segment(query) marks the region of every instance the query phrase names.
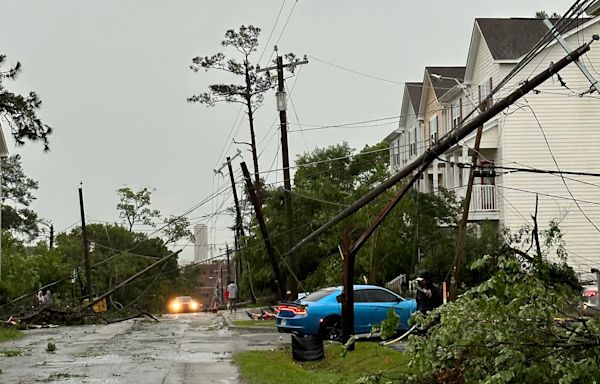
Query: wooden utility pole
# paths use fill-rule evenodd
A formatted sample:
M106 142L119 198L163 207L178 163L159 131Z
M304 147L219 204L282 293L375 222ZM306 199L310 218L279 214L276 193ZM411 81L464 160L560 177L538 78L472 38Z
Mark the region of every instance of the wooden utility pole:
M423 166L428 166L438 157L480 126L485 123L564 68L590 50L591 41L579 47L557 62L552 64L545 70L534 77L523 82L521 86L504 98L498 101L482 113L450 132L411 163L394 174L341 212L295 245L287 254L291 254L307 243L323 233L341 221L347 218L390 188Z
M86 273L86 285L87 295L89 298L93 297L92 288L91 274L91 270L89 256L89 245L86 228L85 218L83 197L82 184L80 184L79 191L79 200L80 206L81 222L83 242L83 249L85 265Z
M460 276L464 251L469 211L474 180L474 171L478 161L478 157L482 135L483 125L480 125L477 129L474 148L471 159L471 166L465 195L463 203L463 209L461 218L458 229L457 240L455 250L454 267L453 265L452 281L450 285L449 299L453 301L456 299L460 282Z
M236 212L236 226L240 237L245 237L241 213L238 196L232 169L231 161L230 157L227 157L227 163L230 177L230 181L232 186L232 190ZM238 154L239 156L239 151Z
M342 343L346 343L354 333L354 325L355 321L354 316L354 289L353 291L354 280L355 258L351 256L351 238L350 231L346 230L343 235L342 255L343 259L343 283L342 306ZM354 344L349 346L349 350L354 350Z
M230 260L230 252L227 242L226 245L226 263L227 261L226 270L227 276L226 280L228 285L231 280Z
M236 276L236 280L241 279L243 267L243 263L241 259L240 244L241 240L245 238L245 232L244 234L243 224L236 185L231 162L234 159L241 155L241 151L238 151L232 158L228 156L225 163L217 170L213 171L216 173L221 173L222 169L226 166L228 167L229 174L236 212L235 241L235 254Z
M50 232L49 245L49 249L53 249L54 241L54 227L52 223L50 226Z
M279 267L264 219L261 205L256 194L256 191L251 179L248 169L244 161L241 164L242 171L244 175L249 197L253 205L267 254L269 258L275 278L277 279L277 284L281 301L285 299L285 280L279 268Z
M285 90L284 68L289 68L293 71L296 65L307 64L308 60L305 59L301 61L295 60L287 64L283 65L283 58L279 55L277 55L275 67L270 67L258 69L257 72L268 71L273 69L277 69L278 91L276 95L277 107L279 114L281 134L281 142L284 186L284 200L286 215L286 226L287 233L288 249L290 249L295 245L293 206L292 199L290 170L289 167L289 153L287 133L287 96ZM292 298L296 299L298 295L298 281L294 278L290 278L289 282ZM292 271L297 272L297 267L296 258L292 258L290 262Z

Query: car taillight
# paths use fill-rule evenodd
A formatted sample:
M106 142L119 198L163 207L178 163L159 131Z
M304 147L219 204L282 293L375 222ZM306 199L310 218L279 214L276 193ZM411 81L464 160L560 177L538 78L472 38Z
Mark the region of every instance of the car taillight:
M589 291L583 292L583 296L586 297L593 297L598 295L598 292L596 291L591 290Z
M276 308L278 312L285 311L289 311L297 315L303 315L307 314L306 308L293 305L280 305Z

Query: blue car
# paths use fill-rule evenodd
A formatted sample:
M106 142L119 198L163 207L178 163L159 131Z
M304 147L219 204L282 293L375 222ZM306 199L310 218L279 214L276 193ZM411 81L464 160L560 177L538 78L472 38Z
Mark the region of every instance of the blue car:
M295 332L302 335L321 335L324 339L337 340L341 339L341 303L343 286L322 289L292 303L281 303L277 308L276 324L278 331L288 333ZM403 298L389 290L378 286L368 285L354 285L354 292L355 334L365 334L370 332L373 326L382 322L387 316L389 308L393 310L400 318L398 330L409 329L408 320L412 313L416 311L416 304L415 300Z

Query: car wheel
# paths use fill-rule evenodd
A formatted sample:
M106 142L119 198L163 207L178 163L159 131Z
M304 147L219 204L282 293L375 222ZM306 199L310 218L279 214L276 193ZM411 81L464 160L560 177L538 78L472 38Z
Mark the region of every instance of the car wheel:
M335 341L341 341L342 337L342 332L341 319L338 317L331 317L325 319L321 328L321 335L323 339Z

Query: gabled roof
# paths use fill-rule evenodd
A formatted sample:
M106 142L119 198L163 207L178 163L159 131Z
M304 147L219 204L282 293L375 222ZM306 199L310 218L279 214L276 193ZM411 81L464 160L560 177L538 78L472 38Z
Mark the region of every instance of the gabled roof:
M418 113L420 104L421 97L423 86L423 82L406 82L405 85L414 113Z
M472 78L476 59L479 50L482 43L486 46L490 53L493 60L515 63L528 52L538 43L549 30L542 19L534 18L477 18L474 23L469 50L467 58L465 81L470 82ZM594 22L592 18L580 18L573 21L569 26L572 30L579 27L584 27ZM550 22L556 23L558 19L550 19Z
M475 21L492 55L495 60L514 60L523 56L538 42L548 33L549 29L544 23L543 19L535 18L477 18ZM582 24L590 19L577 19L571 24L572 28ZM558 19L551 19L551 23L555 23Z
M465 72L465 66L441 67L432 67L428 66L425 70L431 84L434 90L436 98L439 98L446 93L450 89L457 85L453 78L462 83L464 78ZM447 77L449 79L437 79L431 76L432 74L436 74L443 77Z

